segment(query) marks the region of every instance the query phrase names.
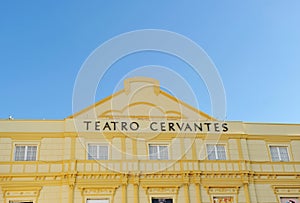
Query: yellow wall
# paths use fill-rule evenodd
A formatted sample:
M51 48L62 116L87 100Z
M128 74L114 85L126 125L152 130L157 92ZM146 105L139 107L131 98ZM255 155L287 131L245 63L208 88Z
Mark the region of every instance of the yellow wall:
M226 136L218 142L225 144L229 160L221 161L213 161L207 160L205 147L204 143L211 143L200 135L195 138L178 136L172 140L134 141L128 137L118 136L114 138L93 138L89 135L85 138L72 137L29 139L11 139L1 133L1 184L2 192L14 190L14 186L23 187L41 187L37 197L32 196L32 200L43 203L58 202L67 202L84 203L85 197L82 193L83 188L98 188L113 187L115 191L111 194L88 194L92 196L111 198L111 201L118 202L124 201L123 183L126 187L127 202L135 202L134 184L138 185L139 202L148 202L152 196L166 196L162 189L161 195L148 193L145 184L152 188L167 188L178 187L177 193L172 196L178 202L184 202L188 199L192 202L199 202L196 195L200 196L200 202L205 203L211 202L213 196L223 196L222 190L214 188L237 188L236 192L224 193L234 197L237 202L277 202L280 194L276 194L272 188L276 186L289 185L300 189L299 174L300 169L299 154L299 137L295 137L291 142L284 142L289 148L291 161L287 162L274 162L270 161L269 145L273 143L278 146L278 140L272 141L272 137L265 141L266 136L262 135L262 140L247 134L247 139L241 138L233 139ZM38 161L23 162L13 161L14 145L22 143L38 143ZM109 149L109 160L103 161L101 165L96 161L87 160L86 144L95 142L110 143L114 146ZM158 161L148 160L148 143L171 143L170 161ZM8 200L9 196L1 194L0 201ZM176 175L177 179L167 178L170 174ZM10 197L16 199L23 197L19 195ZM134 147L139 157L134 156ZM122 173L128 174L127 178L122 177ZM201 185L197 192L196 183ZM244 195L248 192L250 201ZM135 182L135 173L139 179ZM184 191L187 183L188 192ZM178 160L183 153L186 152L182 158ZM216 190L221 193L211 193ZM74 153L74 160L70 159ZM246 191L244 184L248 184ZM154 172L157 176L150 175ZM292 196L298 195L291 192ZM25 196L25 201L30 198ZM125 149L125 155L121 151ZM108 168L113 169L111 172Z

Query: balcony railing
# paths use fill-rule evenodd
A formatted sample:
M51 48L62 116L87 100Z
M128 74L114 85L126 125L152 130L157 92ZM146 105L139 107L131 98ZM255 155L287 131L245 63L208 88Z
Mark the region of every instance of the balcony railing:
M67 160L65 161L22 161L0 162L0 175L19 175L21 176L31 174L52 174L71 173L75 172L82 173L109 173L113 172L132 173L151 173L164 171L165 172L195 172L210 173L214 172L219 173L245 173L249 172L260 173L300 173L300 162L264 162L256 161L222 160L212 161L214 160L134 160L128 160L124 161L118 160L77 160L73 161Z

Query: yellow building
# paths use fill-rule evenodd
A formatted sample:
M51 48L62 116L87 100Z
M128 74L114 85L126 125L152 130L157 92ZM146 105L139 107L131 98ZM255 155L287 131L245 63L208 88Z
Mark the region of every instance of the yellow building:
M61 120L0 120L0 202L7 203L157 203L274 203L300 202L300 124L280 124L219 121L188 105L160 89L158 81L147 78L131 78L124 81L124 89L71 116Z

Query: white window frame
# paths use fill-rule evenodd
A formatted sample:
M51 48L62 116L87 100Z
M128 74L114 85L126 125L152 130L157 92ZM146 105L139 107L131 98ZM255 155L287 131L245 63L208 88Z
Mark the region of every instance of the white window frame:
M271 158L272 161L274 162L278 161L283 162L289 162L290 160L289 147L285 145L269 145L269 150ZM286 149L286 152L287 160L285 159L284 158L281 153L280 149ZM275 158L272 152L272 148L276 148L276 152L277 152L276 156L278 157L278 160L275 160Z
M208 160L227 160L227 156L226 145L224 144L208 144L210 143L206 144L206 148L207 158ZM210 153L212 153L212 151L209 151L209 146L213 146L213 151L215 155L215 157L214 159L212 158L208 158L210 157ZM224 157L223 159L220 153L223 151L224 151ZM219 151L218 147L223 147L224 150L220 150Z
M86 198L86 199L85 203L88 203L88 200L101 200L99 201L104 200L108 201L108 203L110 203L110 198Z
M170 160L169 144L152 143L150 143L149 145L148 143L149 160ZM162 157L162 156L161 152L165 151L159 148L161 147L166 147L167 156L166 158ZM150 147L156 147L156 152L153 156L150 152L151 152Z
M110 149L108 144L104 143L88 143L87 146L87 159L90 160L109 160L109 155L110 155L109 151ZM105 157L106 158L102 158L102 156L100 156L100 147L107 147L107 153ZM90 149L89 147L92 146L96 146L96 157L92 156L90 153Z
M15 144L14 147L14 161L37 161L38 151L38 145L36 144ZM20 147L25 147L24 154L24 155L23 159L19 160L16 160L17 156L17 148ZM35 150L35 159L33 160L28 160L28 151L29 153L28 147L36 147Z

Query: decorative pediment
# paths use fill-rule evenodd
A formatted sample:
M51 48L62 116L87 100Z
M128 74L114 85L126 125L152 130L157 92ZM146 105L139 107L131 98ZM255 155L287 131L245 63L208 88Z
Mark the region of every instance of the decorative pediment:
M191 106L178 99L166 92L160 89L159 82L151 78L138 77L124 80L124 89L112 95L77 113L69 117L70 118L84 119L88 118L92 119L130 118L147 119L152 118L179 119L202 120L215 120L215 119Z

